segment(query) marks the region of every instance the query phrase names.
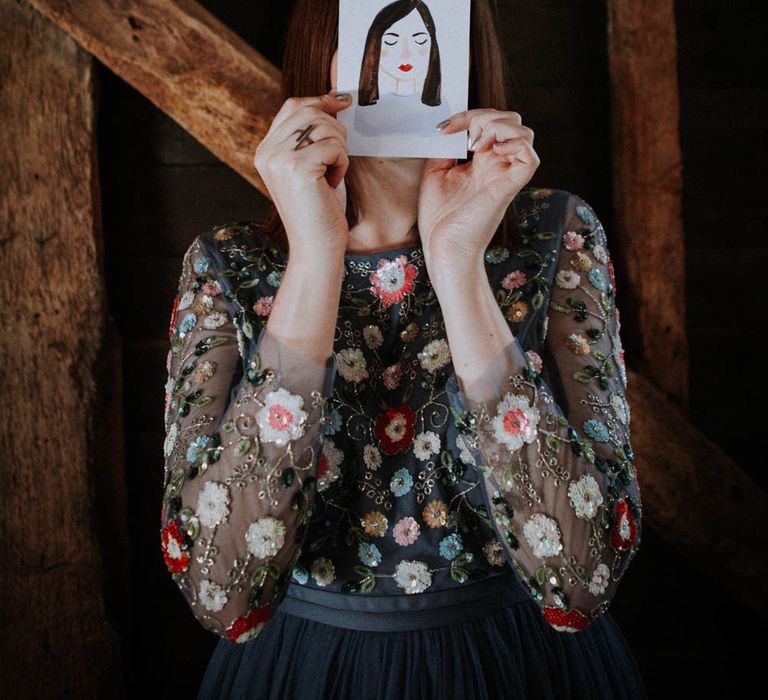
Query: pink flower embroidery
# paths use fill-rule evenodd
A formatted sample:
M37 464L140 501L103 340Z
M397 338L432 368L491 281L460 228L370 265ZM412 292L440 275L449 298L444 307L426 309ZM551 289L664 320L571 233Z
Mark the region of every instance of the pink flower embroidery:
M504 289L511 290L521 287L526 283L527 279L526 273L520 270L515 270L504 277L501 283L501 285Z
M563 238L563 246L567 249L573 251L582 249L585 241L584 237L580 234L573 231L568 231Z
M380 298L385 308L399 302L414 290L414 280L418 272L416 267L408 263L406 255L399 255L392 261L386 258L379 259L378 270L371 273L370 277L372 294Z
M525 354L529 362L532 366L534 370L537 374L541 373L543 365L543 361L539 354L532 350L527 350Z
M406 516L397 522L393 529L393 536L396 542L403 547L414 543L418 538L420 534L420 527L417 521L412 516Z
M267 316L271 313L274 296L262 296L255 302L253 306L253 310L257 315L262 316Z
M382 373L382 380L386 388L390 390L394 390L399 386L403 373L399 362L385 369Z
M212 280L205 283L201 288L204 293L210 296L216 296L220 295L222 291L219 282L215 280Z

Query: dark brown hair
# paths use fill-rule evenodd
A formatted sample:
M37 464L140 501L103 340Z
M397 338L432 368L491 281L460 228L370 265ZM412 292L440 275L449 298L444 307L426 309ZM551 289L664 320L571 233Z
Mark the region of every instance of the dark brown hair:
M382 38L385 32L396 22L402 19L415 10L419 13L431 38L428 71L424 81L421 98L422 103L431 106L441 105L441 69L439 48L437 43L435 25L429 8L420 0L396 0L380 10L372 22L367 35L362 59L358 91L358 105L368 106L377 102L379 98L378 84Z
M321 95L331 91L330 68L338 43L338 0L296 0L284 38L283 50L282 83L283 98ZM508 70L497 32L498 16L495 0L471 0L470 37L470 62L468 108L494 108L500 110L509 110L505 86L505 74ZM288 250L288 240L277 209L272 202L271 208L260 229L260 234L267 243L284 251ZM517 232L517 217L513 200L489 245L509 246L512 231ZM347 193L346 215L350 228L357 223L359 214L354 188L349 178L345 178ZM459 164L471 160L473 153L469 151L467 160L460 159Z

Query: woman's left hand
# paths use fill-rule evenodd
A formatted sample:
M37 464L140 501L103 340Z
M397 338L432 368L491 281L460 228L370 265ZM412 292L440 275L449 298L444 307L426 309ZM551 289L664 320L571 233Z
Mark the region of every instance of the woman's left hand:
M433 260L442 267L454 263L482 260L485 251L512 200L531 179L540 162L533 146L534 132L522 124L520 115L515 112L484 108L464 111L453 115L442 133L449 134L468 129L470 143L475 140L473 159L459 166L456 159L426 159L419 193L418 226L427 265Z

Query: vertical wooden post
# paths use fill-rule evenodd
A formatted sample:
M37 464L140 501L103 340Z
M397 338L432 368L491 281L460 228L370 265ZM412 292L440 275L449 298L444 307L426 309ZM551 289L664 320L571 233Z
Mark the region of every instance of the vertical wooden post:
M617 257L628 277L625 287L618 287L622 317L632 320L621 329L636 352L630 360L632 366L646 376L680 407L687 411L688 395L688 349L685 322L685 252L682 213L682 160L679 135L679 107L676 28L673 0L608 0L608 46L610 67L614 203L618 238Z
M0 137L0 327L1 386L0 439L0 605L2 609L2 697L118 697L122 696L118 638L106 620L99 523L94 522L94 496L106 472L121 464L121 446L116 446L116 462L97 460L100 378L95 368L110 365L102 359L107 305L103 280L95 124L94 61L74 41L25 2L0 0L0 112L3 128Z

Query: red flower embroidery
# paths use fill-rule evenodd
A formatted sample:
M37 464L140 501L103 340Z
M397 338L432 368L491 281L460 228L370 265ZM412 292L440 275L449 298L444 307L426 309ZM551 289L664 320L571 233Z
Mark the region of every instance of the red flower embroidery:
M608 262L608 267L610 279L614 292L614 299L617 293L616 287L616 283L612 258L609 257Z
M328 472L329 466L328 460L326 455L324 451L320 455L318 464L317 468L316 477L318 480L324 476Z
M557 607L547 605L544 609L544 617L551 626L558 631L563 632L577 632L582 630L588 625L588 618L582 613L576 609L572 609L566 612Z
M174 574L182 572L186 570L189 564L190 559L189 555L184 547L178 524L175 520L171 520L162 532L162 550L166 566L170 572Z
M243 617L236 619L227 630L229 640L234 643L242 643L255 636L261 631L271 617L272 608L268 605L254 607Z
M629 507L626 499L622 498L617 501L615 513L616 517L616 525L611 537L611 543L614 548L618 550L624 550L628 549L634 544L637 534L637 527L632 518L629 512Z
M379 442L379 449L386 454L391 455L408 450L413 440L416 414L407 404L401 404L388 409L377 417L375 422L374 433Z
M171 339L173 334L177 312L178 307L180 302L180 298L178 293L173 300L172 311L169 328L169 339Z
M384 308L400 301L406 296L414 291L414 280L418 272L416 267L408 263L406 255L399 255L392 261L386 258L379 259L378 270L371 273L370 280L372 284L371 291L373 295L381 298Z

